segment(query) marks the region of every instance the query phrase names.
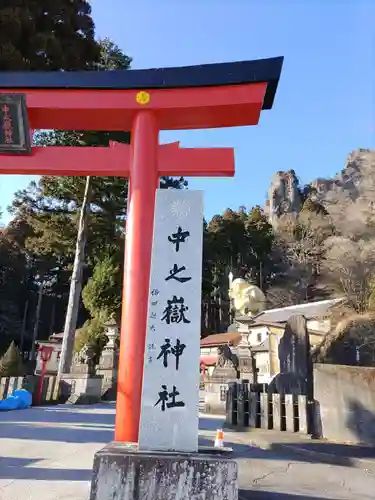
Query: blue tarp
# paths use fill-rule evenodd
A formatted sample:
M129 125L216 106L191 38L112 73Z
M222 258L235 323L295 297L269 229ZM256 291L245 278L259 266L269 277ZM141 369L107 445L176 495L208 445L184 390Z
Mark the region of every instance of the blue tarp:
M18 410L22 409L26 409L30 407L32 403L32 395L27 390L21 389L22 390L17 390L10 396L5 399L0 401L0 411Z

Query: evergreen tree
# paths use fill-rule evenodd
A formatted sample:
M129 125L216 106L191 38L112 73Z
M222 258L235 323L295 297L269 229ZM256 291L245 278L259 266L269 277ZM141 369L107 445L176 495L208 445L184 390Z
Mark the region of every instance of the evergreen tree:
M72 271L70 288L65 321L63 341L62 346L58 374L70 372L73 356L74 342L78 319L81 300L81 295L84 279L84 266L86 259L86 247L90 224L90 218L89 218L93 192L91 177L87 176L85 180L84 194L80 201L81 203L74 262ZM96 69L99 71L108 71L117 69L126 70L130 65L131 59L124 55L119 48L107 39L101 42L101 47L99 64ZM105 143L111 139L112 133L84 132L78 140L79 145L87 145L93 142ZM119 134L121 142L127 142L128 138L128 133ZM67 180L74 184L76 179ZM77 133L73 133L73 137L77 138ZM65 135L69 138L69 131Z
M256 205L248 213L244 207L240 207L238 211L227 209L223 215L215 215L208 224L204 232L204 240L205 246L204 250L206 263L204 269L205 275L212 278L217 285L223 289L228 289L228 274L231 270L236 278L240 277L249 278L256 281L261 287L266 283L267 277L271 272L270 266L266 265L272 249L273 237L272 228L261 208Z
M91 17L91 8L89 2L84 0L14 0L2 0L0 7L0 70L27 70L71 70L92 69L100 60L100 45L94 40L94 23Z
M102 315L108 318L112 316L119 316L121 305L122 273L122 269L120 263L116 261L116 256L111 256L107 255L103 260L99 261L96 265L92 276L88 281L82 293L84 306L89 312L92 317Z
M87 0L2 0L0 4L0 71L27 71L44 70L49 71L98 69L101 59L102 46L94 39L94 25L91 15L91 7ZM19 265L9 266L9 252L4 250L4 242L0 243L0 255L1 275L5 269L8 276L23 264L23 272L19 279L5 282L0 293L0 331L3 335L0 339L0 346L5 340L5 334L11 332L13 339L28 330L28 315L24 311L35 311L32 289L37 275L53 274L51 283L55 284L55 293L61 295L67 287L66 257L59 246L60 253L53 247L53 242L41 252L37 247L32 247L31 240L38 233L36 228L29 224L27 217L20 216L7 229L7 236L10 243L5 244L8 250L10 244L17 248ZM107 41L107 46L112 52L111 58L116 57L118 47ZM31 246L25 249L27 241ZM31 317L30 326L35 318ZM21 325L24 319L24 329ZM55 258L57 252L59 257Z
M5 377L22 376L22 361L20 353L14 341L12 341L8 349L4 355L0 360L0 378Z
M10 236L8 228L0 229L0 353L4 352L4 348L8 345L10 339L17 339L19 342L22 328L22 316L25 299L25 285L27 280L26 271L26 263L25 256Z

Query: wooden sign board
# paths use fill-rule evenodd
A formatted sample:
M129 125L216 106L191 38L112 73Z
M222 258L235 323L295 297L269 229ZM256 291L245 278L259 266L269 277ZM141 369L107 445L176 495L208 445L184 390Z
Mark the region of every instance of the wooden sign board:
M201 300L202 266L203 210L202 192L186 190L165 190L157 190L156 202L146 340L139 440L139 450L156 450L194 452L198 450L200 360Z
M5 154L9 155L14 154L31 155L31 142L25 94L0 94L0 154Z

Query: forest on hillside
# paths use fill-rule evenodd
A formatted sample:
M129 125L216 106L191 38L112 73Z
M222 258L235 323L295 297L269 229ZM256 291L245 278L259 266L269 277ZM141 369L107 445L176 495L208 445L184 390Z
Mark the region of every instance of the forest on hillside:
M63 331L75 253L78 227L82 206L85 200L85 244L81 276L82 293L79 305L77 327L82 329L82 338L98 338L103 332L101 324L111 316L119 317L121 297L127 200L127 179L108 177L92 178L44 176L15 195L11 207L12 221L0 231L0 353L14 340L25 349L29 349L33 338L46 339L51 333ZM227 299L228 273L253 280L265 291L269 308L336 296L345 296L348 311L361 314L372 311L374 304L375 265L374 172L374 153L361 150L351 158L350 173L355 192L334 181L323 197L313 185L297 186L302 208L297 216L286 213L279 218L277 228L270 224L268 215L262 207L228 209L202 224L204 239L204 260L202 286L203 300ZM132 60L110 39L97 40L89 3L84 1L44 0L26 8L0 7L0 70L64 70L89 69L98 70L129 69ZM129 133L62 131L36 131L34 145L106 146L112 140L129 143ZM160 186L186 190L189 186L184 179L163 178ZM24 44L25 36L30 43Z

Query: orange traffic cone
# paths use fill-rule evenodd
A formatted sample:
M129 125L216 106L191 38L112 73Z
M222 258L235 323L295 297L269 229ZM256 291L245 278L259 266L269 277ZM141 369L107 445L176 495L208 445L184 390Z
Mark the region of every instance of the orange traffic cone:
M216 438L214 443L214 447L217 448L223 448L224 446L224 434L222 429L218 429L216 434Z

